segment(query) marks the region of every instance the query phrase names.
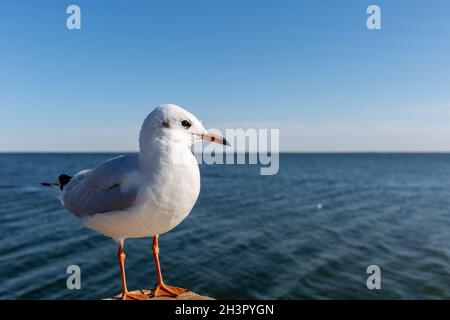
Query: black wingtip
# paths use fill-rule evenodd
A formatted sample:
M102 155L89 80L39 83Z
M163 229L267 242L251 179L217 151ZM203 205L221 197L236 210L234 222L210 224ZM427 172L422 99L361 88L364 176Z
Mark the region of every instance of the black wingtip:
M67 185L70 181L72 177L65 174L61 174L58 178L60 189L63 190L65 185Z
M60 189L60 185L57 183L43 182L39 183L43 186L54 188L56 188Z
M50 186L48 187L56 185L55 183L41 182L40 184L43 186Z

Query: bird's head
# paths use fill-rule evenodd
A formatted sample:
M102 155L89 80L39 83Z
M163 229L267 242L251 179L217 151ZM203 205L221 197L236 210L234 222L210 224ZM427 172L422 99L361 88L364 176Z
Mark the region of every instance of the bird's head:
M205 140L229 146L230 144L221 136L207 131L202 124L194 115L180 107L173 104L163 104L154 109L147 117L143 123L140 135L140 141L141 149L144 143L145 144L155 139L166 139L171 142L180 143L184 144L190 147L195 141Z

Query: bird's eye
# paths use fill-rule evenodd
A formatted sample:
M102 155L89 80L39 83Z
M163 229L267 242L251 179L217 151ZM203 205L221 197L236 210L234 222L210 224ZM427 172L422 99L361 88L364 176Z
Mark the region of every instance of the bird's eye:
M187 129L191 127L191 123L187 120L182 120L181 123L182 127L186 128Z

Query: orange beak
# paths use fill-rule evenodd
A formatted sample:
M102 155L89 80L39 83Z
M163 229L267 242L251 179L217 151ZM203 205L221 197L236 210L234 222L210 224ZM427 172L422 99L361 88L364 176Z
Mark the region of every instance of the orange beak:
M212 133L209 133L205 134L201 134L197 135L199 136L201 140L208 141L224 145L230 146L230 143L223 137L217 134Z

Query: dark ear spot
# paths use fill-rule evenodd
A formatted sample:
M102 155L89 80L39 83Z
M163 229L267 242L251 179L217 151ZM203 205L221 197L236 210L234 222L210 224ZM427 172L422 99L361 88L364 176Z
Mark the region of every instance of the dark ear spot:
M168 122L164 121L163 121L162 125L164 126L162 127L169 128L170 128L170 126Z

